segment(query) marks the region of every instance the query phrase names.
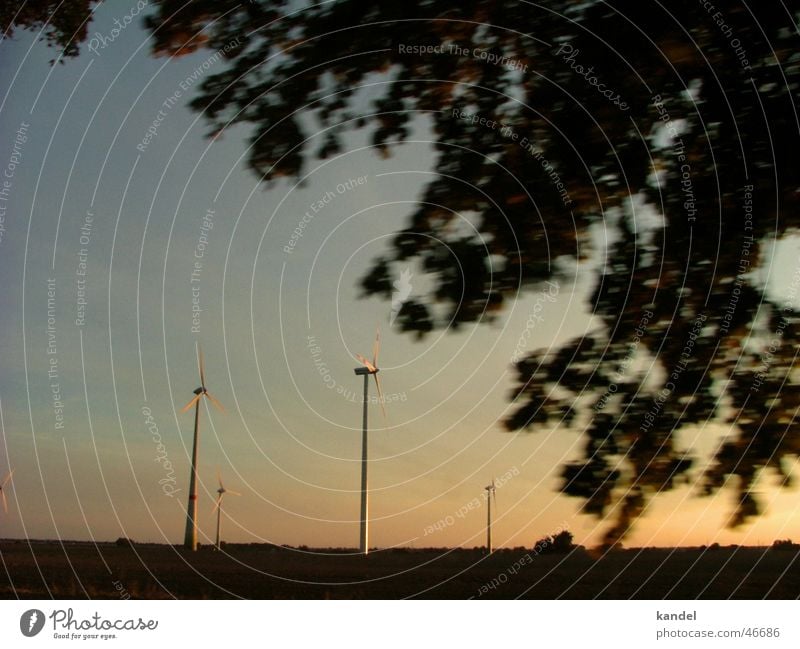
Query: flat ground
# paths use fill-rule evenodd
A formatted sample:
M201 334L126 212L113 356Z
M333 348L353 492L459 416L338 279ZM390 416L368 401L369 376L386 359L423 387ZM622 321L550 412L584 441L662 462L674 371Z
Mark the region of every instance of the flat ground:
M524 550L500 550L488 558L476 550L404 550L376 551L365 557L331 551L306 551L268 546L229 545L220 552L204 547L194 554L172 546L143 544L120 548L114 544L2 541L0 545L0 598L190 598L304 598L388 599L405 598L441 598L628 599L800 598L800 554L796 549L772 550L764 548L672 549L619 550L596 559L581 550L562 555L528 553Z

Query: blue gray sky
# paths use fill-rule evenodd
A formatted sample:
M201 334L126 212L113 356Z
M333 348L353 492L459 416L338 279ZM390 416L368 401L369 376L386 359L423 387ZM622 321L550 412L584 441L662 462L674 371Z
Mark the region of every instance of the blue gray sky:
M390 302L358 298L357 281L406 221L432 173L434 154L426 117L417 118L411 139L386 160L371 151L365 132L349 136L341 156L310 165L303 183L285 180L266 186L245 167L247 129L238 126L211 140L204 119L186 108L203 78L224 64L205 51L178 59L150 57L148 34L135 22L103 48L51 67L53 52L26 31L0 44L0 173L9 172L0 243L0 347L2 351L0 473L15 468L9 515L0 515L0 536L107 540L126 535L137 540L178 543L183 535L193 418L180 412L198 383L194 346L203 345L209 389L227 408L202 412L199 472L201 542L213 532L212 508L218 469L229 487L243 494L225 501L227 540L355 547L358 538L361 380L353 374L356 352L369 356L377 325L382 330L381 379L388 403L386 420L377 404L370 407L371 540L375 546L472 546L484 543L483 487L495 476L501 479L494 535L498 546L529 545L543 535L566 525L581 543L597 541L603 524L579 513L579 502L557 494L559 466L580 453L580 434L560 429L512 435L501 430L513 381L512 356L536 347L556 344L595 327L585 303L609 233L598 228L594 255L581 266L567 268L556 292L546 285L521 297L495 321L413 340L392 326ZM733 500L727 491L712 499L691 499L691 484L656 500L630 539L630 544L769 543L775 538L800 537L795 490L768 493L769 514L738 533L721 530ZM787 291L799 242L782 243L762 273L774 292ZM124 4L101 3L89 32L108 35ZM683 440L699 452L711 450L727 431L710 425ZM425 293L425 277L411 266L410 296Z

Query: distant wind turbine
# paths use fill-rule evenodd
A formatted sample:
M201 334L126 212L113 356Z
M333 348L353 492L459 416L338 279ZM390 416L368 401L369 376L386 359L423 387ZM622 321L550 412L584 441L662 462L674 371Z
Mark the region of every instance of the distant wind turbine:
M216 536L216 541L215 546L218 551L220 548L220 538L222 507L222 502L224 494L228 493L237 496L241 496L241 494L232 490L225 489L222 481L220 472L218 471L217 477L218 477L219 488L217 491L218 495L212 513L216 511L217 515Z
M15 470L11 470L3 480L0 484L0 497L2 501L3 508L5 513L8 513L8 506L6 497L5 492L7 484L11 481L14 471Z
M224 411L224 407L210 393L205 386L204 365L202 350L198 342L197 347L197 355L201 386L194 390L195 397L183 408L181 412L186 412L195 406L194 433L190 480L189 497L187 511L187 518L185 534L184 547L189 550L196 551L197 545L197 477L198 441L200 403L203 397L207 397L220 411Z
M371 362L357 353L356 357L363 365L354 369L355 375L364 375L364 393L362 431L361 496L360 536L359 552L364 555L368 555L368 430L368 399L369 375L373 376L375 380L379 401L385 419L386 415L380 381L377 375L379 371L377 366L380 347L380 328L378 327L373 348L373 358Z
M490 485L485 487L488 508L487 509L487 553L490 554L493 552L491 528L492 524L492 500L493 498L496 506L496 492L495 479L493 479Z

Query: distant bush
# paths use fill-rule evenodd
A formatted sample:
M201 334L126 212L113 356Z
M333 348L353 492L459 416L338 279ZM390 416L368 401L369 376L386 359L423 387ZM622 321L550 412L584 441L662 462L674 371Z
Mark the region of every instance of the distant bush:
M564 554L569 552L576 548L573 542L573 534L566 530L564 530L554 535L549 535L539 540L534 546L534 551L538 554L546 553L557 554Z
M553 539L553 551L557 553L565 553L570 551L575 547L573 541L573 534L565 530L557 534Z
M133 540L125 537L120 537L116 540L115 545L119 547L132 547L136 544Z
M785 539L783 540L775 540L771 546L773 550L796 550L800 549L800 545L796 544L790 539Z

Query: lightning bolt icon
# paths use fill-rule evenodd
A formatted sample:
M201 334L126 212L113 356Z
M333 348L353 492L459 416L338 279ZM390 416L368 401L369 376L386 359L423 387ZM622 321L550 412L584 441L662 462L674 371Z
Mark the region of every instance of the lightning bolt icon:
M392 294L392 304L391 309L390 324L393 324L399 313L402 307L409 297L413 289L411 282L412 274L409 267L402 271L399 281L392 282L395 290Z
M36 611L32 612L29 621L29 633L33 628L37 621L38 617Z

